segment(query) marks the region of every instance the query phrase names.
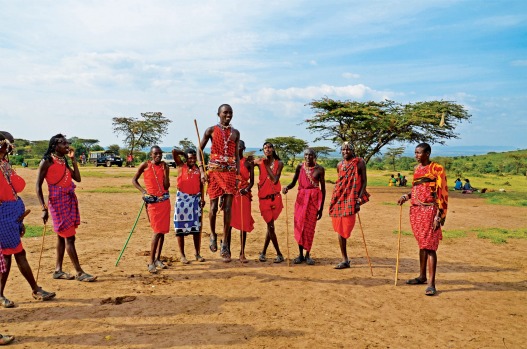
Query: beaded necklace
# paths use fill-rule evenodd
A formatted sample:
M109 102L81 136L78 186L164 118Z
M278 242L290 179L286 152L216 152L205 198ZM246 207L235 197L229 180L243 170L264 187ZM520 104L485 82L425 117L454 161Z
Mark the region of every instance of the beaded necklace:
M227 130L231 131L231 125L230 124L225 126L218 123L217 125L219 128L222 134L224 146L224 160L227 161L228 159L228 143L230 136L231 132L227 135Z
M195 175L200 175L200 172L198 167L194 165L194 166L191 167L187 165L188 170L187 171L187 180L194 178Z
M67 162L66 161L64 156L58 156L57 154L53 153L51 153L52 158L59 164L63 165Z
M315 166L309 167L306 162L303 163L303 168L307 178L313 186L318 186L318 184L315 180L313 176L313 173L315 169L317 166L316 162L314 165Z

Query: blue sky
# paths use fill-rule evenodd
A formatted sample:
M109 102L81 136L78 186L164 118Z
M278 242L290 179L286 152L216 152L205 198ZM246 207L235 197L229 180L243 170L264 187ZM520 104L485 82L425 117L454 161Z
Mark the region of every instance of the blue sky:
M33 140L46 139L59 132L71 136L100 139L100 145L121 144L119 137L112 132L111 118L118 116L139 117L141 112L159 111L172 120L168 135L158 143L163 146L173 146L185 137L195 141L194 118L201 131L217 122L217 107L223 103L232 104L234 111L233 123L249 147L260 147L266 137L296 136L316 145L331 145L312 142L315 137L301 123L313 113L306 104L322 97L360 101L390 99L403 103L439 99L454 101L464 105L472 116L471 123L460 124L457 129L460 139L447 142L451 146L485 145L527 149L527 1L416 1L295 1L132 1L16 1L0 0L0 129L10 131L15 137Z

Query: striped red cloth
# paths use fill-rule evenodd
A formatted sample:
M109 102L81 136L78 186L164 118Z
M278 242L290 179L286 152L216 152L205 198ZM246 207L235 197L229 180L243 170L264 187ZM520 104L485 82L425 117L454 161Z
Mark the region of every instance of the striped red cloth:
M0 248L0 273L3 273L7 271L4 257L3 255L1 245Z
M76 185L71 181L69 187L64 187L48 184L49 192L48 208L51 215L55 232L60 235L60 234L80 225L80 215L78 205L78 201L75 192Z
M317 215L322 199L322 193L317 182L311 182L306 173L305 162L302 166L298 180L299 185L298 192L295 204L294 219L294 237L298 244L306 250L310 252L314 238L317 219Z
M358 212L360 208L357 204L358 195L362 184L362 179L358 173L358 163L361 161L365 161L361 158L354 158L350 161L341 161L337 166L338 177L333 192L329 207L329 215L332 217L339 217L352 215ZM369 201L369 194L365 191L361 198L364 203Z

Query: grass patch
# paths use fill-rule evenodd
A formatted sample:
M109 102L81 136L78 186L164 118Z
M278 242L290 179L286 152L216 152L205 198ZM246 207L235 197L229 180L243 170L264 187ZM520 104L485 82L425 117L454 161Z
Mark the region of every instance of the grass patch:
M43 232L44 227L42 225L38 226L32 225L25 225L26 229L26 231L24 237L41 237ZM48 226L46 233L46 235L50 235L54 233L52 228Z
M442 230L443 238L448 239L458 238L462 238L467 236L465 231L457 230ZM409 231L402 230L401 234L404 236L413 236L413 232ZM393 230L393 234L398 234L398 230Z
M483 194L479 193L474 193L480 197L485 198L487 203L497 205L514 206L527 207L527 194L523 192L488 192Z
M133 178L133 177L135 173L133 172L128 171L126 172L117 170L113 171L114 170L108 170L105 168L98 169L96 168L85 170L81 168L81 177L86 178Z
M492 243L499 244L507 243L509 239L527 239L527 229L517 229L511 230L500 228L489 228L485 229L473 229L472 231L477 233L477 237L483 239L489 239Z
M398 206L397 202L395 201L393 202L383 202L380 204L384 205L393 206Z
M130 185L126 184L128 185L114 186L106 186L100 187L93 189L88 190L84 190L84 192L93 193L138 193L138 190L132 185Z

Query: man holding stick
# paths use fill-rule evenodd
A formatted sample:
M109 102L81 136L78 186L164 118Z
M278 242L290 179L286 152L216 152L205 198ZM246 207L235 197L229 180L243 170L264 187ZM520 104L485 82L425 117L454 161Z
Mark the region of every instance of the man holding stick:
M419 164L415 166L411 192L402 196L397 202L400 206L409 199L411 203L410 212L410 221L413 233L419 245L420 267L420 273L418 277L409 280L405 283L412 285L416 285L428 283L425 293L428 296L434 296L437 292L435 286L435 279L437 260L437 256L436 252L438 248L439 242L442 238L442 233L441 226L444 225L446 217L448 200L448 192L446 174L444 168L440 165L430 160L431 148L429 144L425 143L420 143L415 149L415 157ZM428 265L429 280L427 282L427 263Z
M333 229L339 234L338 239L343 261L336 265L334 269L339 269L350 268L350 261L347 254L347 240L350 236L355 224L356 215L360 210L360 205L369 201L369 195L366 190L367 181L365 161L361 158L356 157L353 146L350 142L344 142L341 147L341 151L343 159L337 166L337 177L329 208L329 214L332 219Z
M299 264L305 261L309 265L314 265L315 261L311 258L310 254L315 232L316 222L321 219L322 215L326 192L325 187L325 172L324 168L316 163L316 154L313 149L308 148L304 150L304 157L305 161L297 166L292 182L288 185L283 187L282 193L285 194L296 185L297 179L299 183L299 187L297 197L295 204L294 225L294 235L299 247L299 256L294 259L294 264ZM307 255L302 254L305 248Z
M217 125L209 127L205 132L200 144L201 152L198 153L198 162L201 173L202 183L209 182L207 191L211 201L209 217L211 230L210 245L210 250L216 253L217 247L216 219L219 206L219 199L222 198L222 208L224 215L224 240L221 247L221 256L226 263L231 261L230 243L231 241L231 215L233 196L235 192L239 174L239 155L238 151L240 136L239 131L233 128L230 123L233 116L233 111L230 105L226 104L222 104L218 109L218 114L220 121ZM206 173L203 163L202 152L210 139L212 141L210 158L208 166L208 173Z

